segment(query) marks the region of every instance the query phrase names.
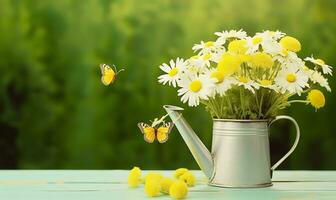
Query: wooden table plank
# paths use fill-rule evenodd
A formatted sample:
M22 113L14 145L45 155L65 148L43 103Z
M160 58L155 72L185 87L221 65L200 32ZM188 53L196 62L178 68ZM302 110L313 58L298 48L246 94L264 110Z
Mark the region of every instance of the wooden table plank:
M60 199L64 200L71 199L79 199L83 200L96 199L102 200L107 199L150 199L143 193L143 186L139 188L133 189L128 188L126 183L128 171L122 170L2 170L0 173L0 199L34 199L38 200L51 199ZM197 177L198 183L195 187L190 188L188 199L238 199L261 200L265 199L286 200L303 200L307 199L318 200L336 200L336 171L275 171L273 179L274 183L273 187L257 189L234 189L206 186L205 177L200 171L194 171ZM167 176L171 176L173 171L159 171ZM159 199L170 199L169 196L160 196ZM144 174L148 172L144 171Z

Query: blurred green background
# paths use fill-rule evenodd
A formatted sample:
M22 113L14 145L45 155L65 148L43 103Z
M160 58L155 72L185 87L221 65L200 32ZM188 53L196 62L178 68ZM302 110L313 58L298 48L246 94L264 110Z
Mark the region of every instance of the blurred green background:
M165 114L162 105L167 104L186 106L181 104L175 90L158 84L157 79L160 64L176 57L188 57L192 55L191 46L201 40L215 40L214 32L223 30L244 28L250 35L263 30L280 30L299 39L304 49L300 53L301 57L313 55L324 59L331 66L336 66L336 0L253 0L249 1L239 0L140 0L50 0L46 1L30 0L0 0L0 168L36 169L128 169L135 165L147 169L173 169L178 167L199 168L175 128L166 144L148 144L143 141L142 136L136 125L139 121L146 121ZM285 112L297 119L301 127L302 137L299 145L294 153L280 168L285 169L336 169L336 122L335 113L336 103L334 93L328 93L326 107L316 112L311 106L295 105ZM278 122L272 129L271 141L272 161L279 159L290 147L294 133L293 127L287 122ZM208 147L211 145L211 118L201 107L196 109L186 108L185 116ZM100 83L100 72L98 67L99 63L107 63L126 68L126 72L121 73L113 86L105 87ZM330 82L332 89L336 90L336 83L334 77Z

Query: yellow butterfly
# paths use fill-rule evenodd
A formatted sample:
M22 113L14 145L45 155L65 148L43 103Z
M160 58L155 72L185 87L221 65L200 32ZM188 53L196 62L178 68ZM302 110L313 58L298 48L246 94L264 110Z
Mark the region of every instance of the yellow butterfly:
M168 139L169 133L170 133L172 129L174 124L172 122L164 123L163 121L162 125L158 126L158 128L157 128L154 126L153 125L151 126L145 123L138 123L138 126L143 134L144 134L144 140L149 143L153 143L156 139L159 143L163 143L167 141Z
M118 71L117 70L115 66L113 64L114 68L114 71L109 65L105 64L100 64L101 73L102 75L101 80L103 84L107 86L108 85L112 84L115 80L118 73L122 71L124 71L124 69L122 69Z

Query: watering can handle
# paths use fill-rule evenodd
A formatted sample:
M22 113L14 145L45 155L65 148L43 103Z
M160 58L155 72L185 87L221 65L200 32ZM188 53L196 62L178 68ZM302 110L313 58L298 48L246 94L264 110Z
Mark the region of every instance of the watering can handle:
M300 135L300 131L299 127L297 123L293 118L289 116L281 115L282 116L278 116L269 123L269 126L275 122L276 121L281 119L285 119L289 120L294 123L296 130L296 137L293 145L289 151L278 161L271 167L271 171L273 171L289 156L295 149L299 141Z

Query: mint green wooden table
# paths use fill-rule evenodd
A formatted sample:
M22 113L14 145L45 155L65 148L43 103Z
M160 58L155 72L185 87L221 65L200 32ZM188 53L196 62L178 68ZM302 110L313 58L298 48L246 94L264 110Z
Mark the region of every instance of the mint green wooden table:
M143 186L135 189L129 189L126 183L128 171L122 170L15 170L2 170L0 173L0 200L15 200L19 199L26 200L51 200L55 199L64 200L73 200L78 199L82 200L143 199L170 199L169 196L162 196L154 198L150 198L146 197L143 191ZM194 171L198 181L197 185L191 188L187 199L193 200L200 199L222 199L239 200L243 199L256 200L336 200L336 171L276 171L273 178L274 184L272 187L259 189L234 189L211 187L205 184L205 178L200 171ZM160 171L169 177L173 171Z

